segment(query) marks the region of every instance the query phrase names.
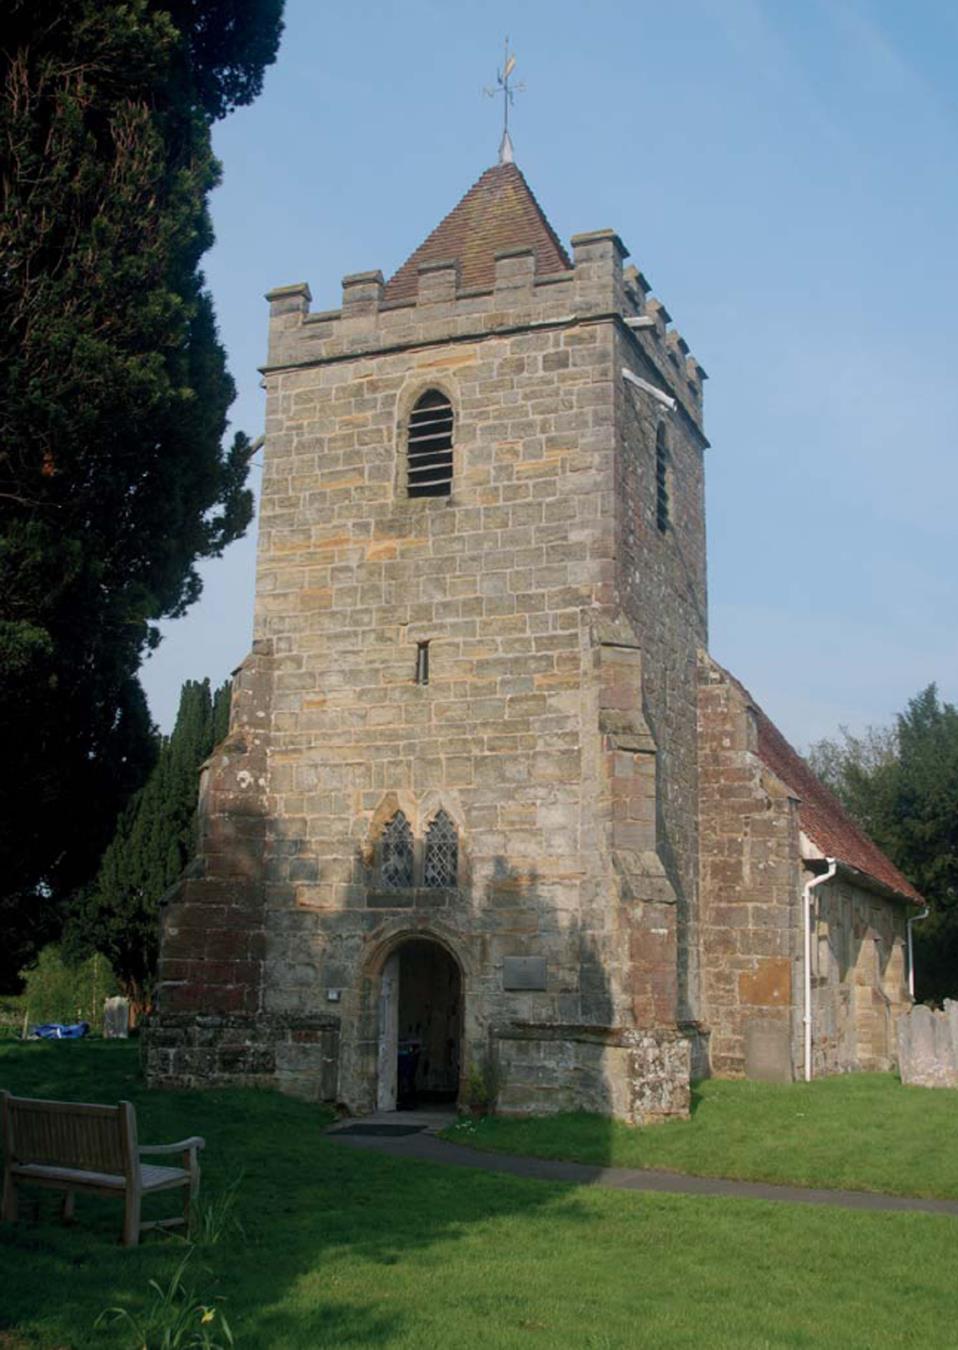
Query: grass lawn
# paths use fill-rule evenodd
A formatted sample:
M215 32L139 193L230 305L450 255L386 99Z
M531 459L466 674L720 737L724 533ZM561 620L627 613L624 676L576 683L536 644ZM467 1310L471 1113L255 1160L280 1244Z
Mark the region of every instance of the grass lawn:
M606 1192L406 1162L348 1148L322 1137L323 1112L267 1092L147 1093L139 1082L135 1048L117 1043L0 1044L0 1086L31 1094L103 1101L129 1096L138 1106L141 1139L163 1141L196 1131L205 1135L204 1190L215 1195L239 1169L246 1169L238 1208L247 1236L196 1249L192 1260L198 1295L223 1298L239 1347L402 1347L426 1350L453 1347L923 1347L956 1344L958 1313L954 1257L958 1220L918 1214L867 1214L751 1202ZM38 1221L0 1227L0 1343L5 1349L134 1345L127 1334L92 1328L97 1312L110 1305L143 1308L150 1278L166 1283L184 1249L169 1237L151 1236L135 1251L118 1248L119 1205L78 1196L76 1226L63 1229L55 1220L55 1199L46 1198Z
M695 1089L690 1120L637 1129L583 1112L524 1119L486 1118L478 1122L464 1120L446 1132L446 1137L481 1149L614 1166L663 1169L701 1175L958 1199L958 1091L905 1087L891 1074L855 1074L823 1079L809 1084L772 1085L742 1081L704 1080Z

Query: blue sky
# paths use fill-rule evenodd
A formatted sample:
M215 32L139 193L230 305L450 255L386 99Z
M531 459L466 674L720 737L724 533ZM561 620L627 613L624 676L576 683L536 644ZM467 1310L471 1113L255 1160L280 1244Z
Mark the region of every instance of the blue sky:
M265 354L265 290L306 279L316 308L338 307L343 274L380 267L387 278L496 157L502 111L481 92L494 78L507 31L527 90L517 98L512 121L517 160L560 236L608 226L617 229L706 371L711 646L799 747L838 728L887 721L928 681L958 700L958 572L956 568L958 239L958 7L922 0L686 0L680 5L559 0L462 6L414 0L346 5L287 0L286 33L260 99L216 128L225 181L211 202L218 241L205 264L238 393L232 421L255 437L262 431L263 401L257 369ZM256 526L204 571L205 595L186 618L165 626L163 644L142 671L154 718L167 729L184 678L223 679L250 647Z

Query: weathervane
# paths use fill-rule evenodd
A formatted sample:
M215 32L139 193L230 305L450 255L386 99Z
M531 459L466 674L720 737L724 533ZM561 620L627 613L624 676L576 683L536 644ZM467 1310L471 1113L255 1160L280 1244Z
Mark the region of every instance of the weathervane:
M525 91L525 85L521 82L514 86L510 84L510 78L516 64L516 57L509 52L509 39L507 34L504 46L504 62L502 70L497 72L497 85L503 96L503 133L499 150L499 164L512 163L514 160L514 153L508 127L510 106L514 101L515 93ZM485 87L484 92L487 97L495 97L499 91L495 88Z

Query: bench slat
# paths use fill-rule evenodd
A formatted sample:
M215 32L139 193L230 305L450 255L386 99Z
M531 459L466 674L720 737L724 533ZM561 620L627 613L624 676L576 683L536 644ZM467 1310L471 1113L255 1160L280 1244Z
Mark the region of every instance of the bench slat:
M188 1184L190 1178L188 1171L180 1168L174 1168L157 1165L140 1165L141 1188L144 1192L176 1185Z
M122 1191L126 1186L126 1178L121 1175L98 1172L90 1170L38 1164L19 1164L10 1168L13 1174L24 1181L46 1182L76 1186L79 1190L85 1186ZM189 1183L190 1175L187 1170L156 1165L140 1165L140 1187L143 1192L164 1188L173 1185L184 1185Z
M72 1185L81 1190L85 1186L121 1191L126 1188L126 1179L123 1175L112 1174L85 1169L78 1169L39 1164L22 1164L11 1167L12 1174L25 1182L48 1183L57 1185L63 1188Z
M66 1103L11 1097L8 1101L8 1129L11 1137L8 1142L12 1156L17 1162L65 1166L104 1173L126 1174L128 1170L128 1147L119 1107Z

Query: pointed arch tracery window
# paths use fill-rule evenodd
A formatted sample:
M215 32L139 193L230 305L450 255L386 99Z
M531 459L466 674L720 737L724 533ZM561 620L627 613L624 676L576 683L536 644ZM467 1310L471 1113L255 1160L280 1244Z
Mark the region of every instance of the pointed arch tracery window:
M455 825L445 811L440 810L430 824L426 832L423 874L423 886L432 889L444 889L456 886L458 877L458 835Z
M407 436L407 492L409 497L450 496L453 476L453 442L454 416L449 398L443 393L434 389L426 392L417 401L410 415Z
M459 844L457 827L446 811L441 808L431 820L420 843L415 839L410 822L402 810L397 810L384 825L377 841L375 872L370 879L374 889L391 892L411 890L451 890L459 885Z
M413 851L413 836L409 822L402 811L397 811L389 820L383 830L380 840L380 881L384 890L398 890L411 888L414 884Z

